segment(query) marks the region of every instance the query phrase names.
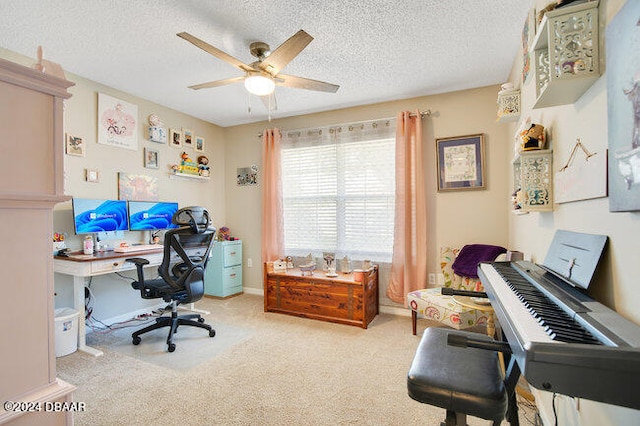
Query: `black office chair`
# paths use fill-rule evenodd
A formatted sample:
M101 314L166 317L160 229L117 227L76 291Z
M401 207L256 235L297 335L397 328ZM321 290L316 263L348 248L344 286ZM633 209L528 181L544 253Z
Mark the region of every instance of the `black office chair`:
M160 317L156 319L156 323L137 331L132 334L132 343L137 346L141 341L140 335L153 330L164 327L170 327L167 343L169 352L174 352L176 346L173 342L173 338L179 326L192 326L209 330L209 337L215 337L215 332L210 325L204 323L204 319L199 314L177 315L177 305L184 303L190 303L201 299L204 294L204 274L211 249L214 243L215 228L210 227L209 213L202 207L192 206L180 209L173 215L172 222L179 227L170 229L165 233L163 261L158 268L160 278L145 281L143 267L150 262L143 258L130 258L126 260L135 264L137 269L138 281L132 283L132 287L140 292L142 299L152 299L161 298L166 302L171 302L171 317ZM206 251L198 256L191 256L186 252L191 248L200 248ZM171 258L177 254L179 258Z

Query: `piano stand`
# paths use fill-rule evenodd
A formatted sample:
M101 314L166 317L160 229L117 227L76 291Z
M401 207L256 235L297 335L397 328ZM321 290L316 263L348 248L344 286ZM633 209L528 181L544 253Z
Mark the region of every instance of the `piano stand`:
M511 426L519 426L518 419L515 387L520 372L512 357L505 379L502 373L497 353L494 349L502 350L501 343L481 334L433 327L429 327L424 332L408 374L407 383L409 396L414 400L446 409L447 413L443 426L466 426L466 414L493 421L494 426L499 425L506 415ZM479 342L489 350L457 347L447 344L450 334L455 340L467 342L467 346L473 346L474 342Z

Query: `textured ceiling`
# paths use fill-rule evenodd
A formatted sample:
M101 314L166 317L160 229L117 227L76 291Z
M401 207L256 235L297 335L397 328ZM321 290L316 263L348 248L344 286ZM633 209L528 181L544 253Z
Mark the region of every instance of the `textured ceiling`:
M222 126L228 126L266 120L269 114L259 98L248 95L241 83L196 91L186 88L194 84L243 75L241 71L213 57L175 35L184 30L247 63L254 62L247 46L254 41L265 41L273 49L302 28L315 39L281 71L287 74L330 82L341 86L336 94L276 87L278 110L271 115L275 118L447 92L501 83L507 79L521 40L521 31L531 2L527 0L411 0L401 1L379 0L277 0L172 0L68 0L62 1L38 0L4 1L0 1L0 47L34 58L38 44L43 46L45 58L58 63L67 71Z

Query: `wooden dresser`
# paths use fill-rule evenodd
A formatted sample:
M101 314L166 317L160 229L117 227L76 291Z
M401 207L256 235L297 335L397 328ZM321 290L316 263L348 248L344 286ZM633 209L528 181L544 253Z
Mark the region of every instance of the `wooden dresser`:
M366 329L368 325L379 312L378 293L378 267L374 266L365 272L361 282L354 280L354 274L345 274L339 273L337 277L327 277L324 271L316 271L310 276L302 276L300 269L293 269L286 272L273 272L273 262L266 262L264 266L264 312L272 312L281 313L325 321L358 326Z

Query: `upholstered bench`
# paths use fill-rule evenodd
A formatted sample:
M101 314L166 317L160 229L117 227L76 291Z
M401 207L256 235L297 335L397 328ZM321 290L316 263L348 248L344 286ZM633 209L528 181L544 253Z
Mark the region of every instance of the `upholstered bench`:
M461 348L447 345L448 334L457 334L463 337L470 336L477 340L493 342L489 337L480 334L435 327L429 327L423 334L409 371L407 381L408 395L416 401L446 409L446 420L442 424L447 426L466 425L466 414L493 421L498 426L507 413L508 399L504 379L496 351L473 348Z
M407 294L407 302L412 311L412 324L413 334L416 335L417 319L419 314L428 319L438 321L455 329L463 329L486 324L487 318L486 314L474 309L464 307L454 301L452 296L441 295L441 287L415 290ZM459 248L443 247L440 252L440 262L441 272L444 278L444 286L456 289L475 291L484 291L480 280L461 276L454 273L452 266L460 250Z
M418 315L423 315L426 319L438 321L445 325L455 329L463 329L486 325L488 318L487 313L479 310L463 306L455 302L452 296L441 294L442 287L415 290L407 294L407 302L412 312L412 331L416 336L417 321ZM481 292L485 291L479 278L458 275L454 270L454 263L463 250L450 247L442 247L440 254L440 265L442 274L444 278L443 287L454 289ZM517 260L522 259L522 253L511 251L498 255L502 248L494 246L486 246L496 248L494 255L489 255L491 261L497 256L497 260Z

